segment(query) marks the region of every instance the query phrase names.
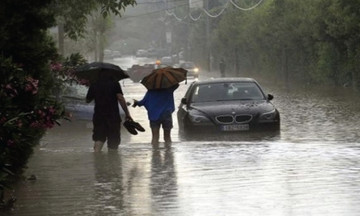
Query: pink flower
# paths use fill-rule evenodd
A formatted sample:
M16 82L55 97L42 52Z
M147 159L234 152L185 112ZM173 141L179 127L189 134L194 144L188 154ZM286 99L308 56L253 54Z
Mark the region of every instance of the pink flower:
M61 71L62 69L62 64L58 63L52 63L50 66L51 70L54 71Z
M50 106L49 109L49 113L53 115L54 113L55 115L56 111L53 107L54 106Z
M12 93L10 93L10 96L13 97L17 96L18 94L17 90L13 89Z
M8 140L7 143L8 146L11 147L15 147L15 142L12 140Z
M39 122L35 121L36 122L32 122L30 125L31 128L39 128L40 125Z
M31 77L26 77L26 80L27 82L25 86L25 91L27 92L31 92L32 94L36 94L38 90L38 86L39 80L34 79Z
M8 84L4 87L7 89L13 90L12 89L14 88L10 85L12 84Z

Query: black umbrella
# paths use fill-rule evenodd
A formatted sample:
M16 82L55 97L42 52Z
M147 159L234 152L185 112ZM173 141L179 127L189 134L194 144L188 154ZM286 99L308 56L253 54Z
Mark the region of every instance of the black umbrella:
M83 79L87 80L91 83L93 83L97 81L100 77L105 77L117 80L118 81L127 78L129 78L129 75L117 65L111 63L101 62L94 62L82 65L75 69L74 75L79 79Z

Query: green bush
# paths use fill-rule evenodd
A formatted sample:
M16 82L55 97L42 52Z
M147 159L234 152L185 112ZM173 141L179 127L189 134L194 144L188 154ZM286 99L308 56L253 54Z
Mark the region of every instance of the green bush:
M39 94L41 90L39 88L41 81L33 78L24 70L19 66L12 63L11 58L0 58L0 75L2 78L0 82L0 102L2 105L0 108L0 126L2 129L0 132L0 187L4 187L21 175L26 165L35 145L37 145L47 129L52 128L56 123L58 119L65 117L63 105L51 97L43 97Z

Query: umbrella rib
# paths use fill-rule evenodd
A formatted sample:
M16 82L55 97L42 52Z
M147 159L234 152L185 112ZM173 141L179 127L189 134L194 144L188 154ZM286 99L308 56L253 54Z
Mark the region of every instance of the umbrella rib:
M168 75L175 79L177 82L181 82L182 80L179 79L171 73L168 73Z
M157 82L159 74L157 72L154 76L154 80L153 84L154 82L153 89L155 89L156 88L158 81Z

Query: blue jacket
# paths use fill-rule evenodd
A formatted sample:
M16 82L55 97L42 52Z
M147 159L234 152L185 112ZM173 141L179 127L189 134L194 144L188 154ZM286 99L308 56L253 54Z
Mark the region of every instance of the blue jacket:
M175 109L173 92L180 86L178 85L168 89L154 90L148 90L145 95L143 99L137 102L138 107L139 106L144 106L147 110L148 115L148 119L151 121L156 121L160 118L162 114L167 113L165 112L173 113Z

